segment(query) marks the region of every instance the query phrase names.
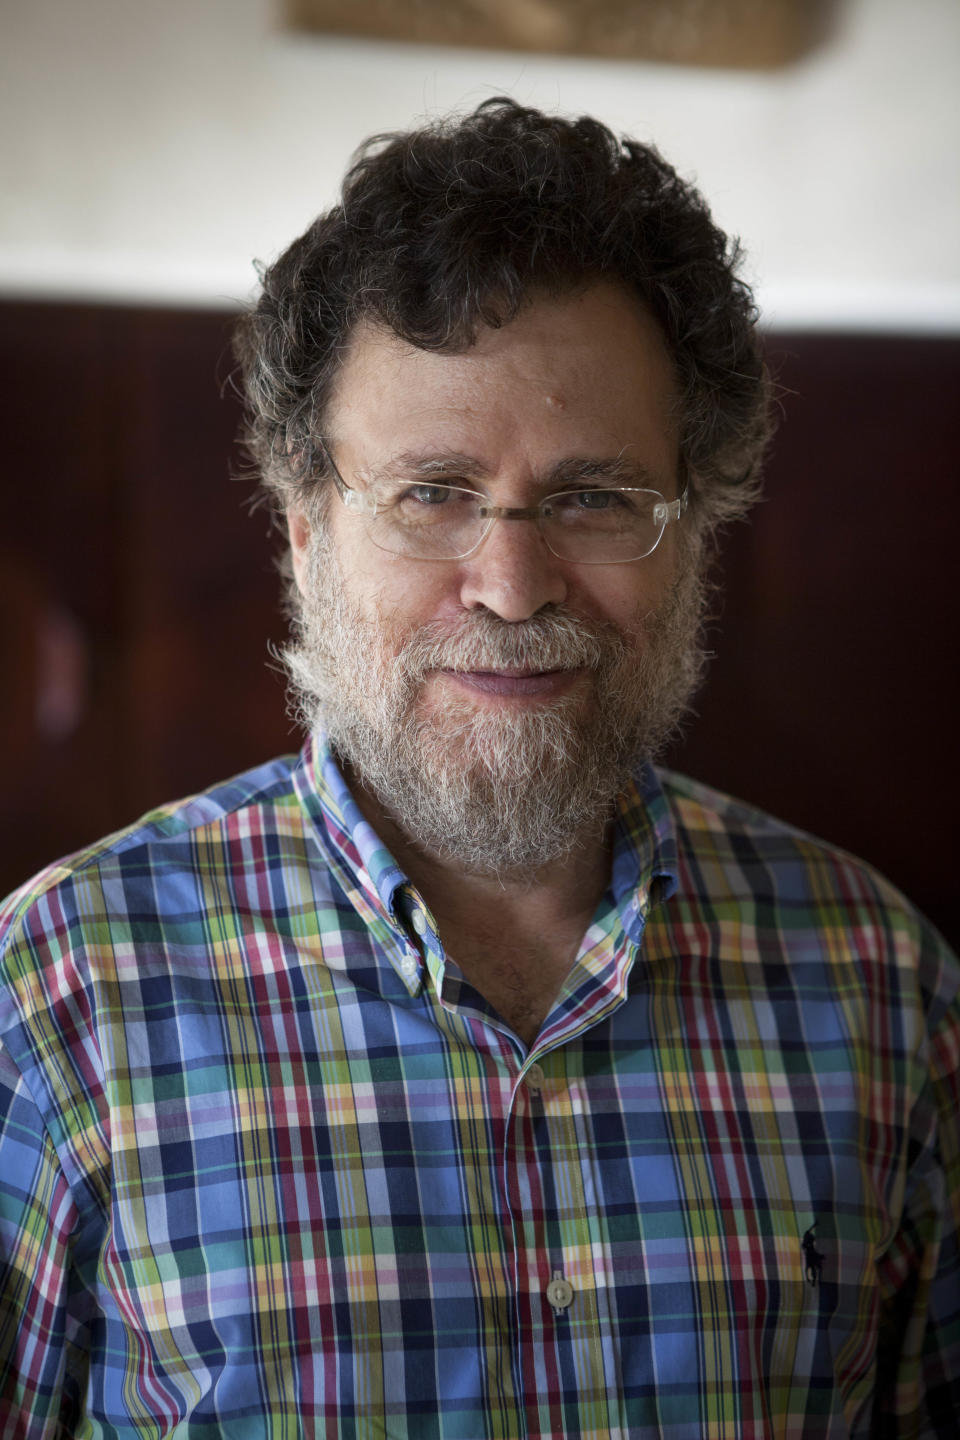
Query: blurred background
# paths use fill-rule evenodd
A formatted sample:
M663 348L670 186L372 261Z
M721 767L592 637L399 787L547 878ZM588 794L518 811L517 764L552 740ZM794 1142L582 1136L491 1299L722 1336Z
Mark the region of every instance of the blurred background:
M269 261L334 198L349 154L364 137L505 93L555 112L587 113L657 146L707 196L719 224L741 237L783 397L765 504L729 535L721 565L726 597L710 630L715 661L694 722L671 762L868 858L910 894L956 942L960 937L957 880L956 562L960 429L960 7L952 0L474 0L0 0L0 363L6 439L0 548L1 894L46 862L162 803L299 744L267 646L284 636L266 516L249 514L235 441L240 407L230 383L230 319L254 292L253 258Z

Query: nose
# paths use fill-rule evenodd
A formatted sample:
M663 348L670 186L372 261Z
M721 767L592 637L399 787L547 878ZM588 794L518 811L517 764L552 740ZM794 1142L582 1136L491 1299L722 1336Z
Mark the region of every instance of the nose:
M518 623L530 618L546 605L562 603L568 597L564 563L549 551L535 521L529 518L501 518L496 521L478 549L461 561L461 604L467 609L486 608L507 622Z

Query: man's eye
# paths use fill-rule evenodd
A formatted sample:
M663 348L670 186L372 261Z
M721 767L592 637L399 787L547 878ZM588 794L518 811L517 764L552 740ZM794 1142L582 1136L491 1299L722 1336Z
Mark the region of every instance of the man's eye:
M398 501L405 503L413 503L428 506L436 506L449 502L452 497L452 493L449 487L440 485L420 484L407 487L397 496Z
M597 489L578 491L557 497L560 504L567 509L597 511L623 507L626 498L617 490L599 488Z

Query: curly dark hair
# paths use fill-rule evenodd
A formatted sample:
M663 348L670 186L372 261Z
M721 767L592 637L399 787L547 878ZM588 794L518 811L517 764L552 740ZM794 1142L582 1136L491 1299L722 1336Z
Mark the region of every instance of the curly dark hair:
M480 326L503 326L514 317L534 287L554 294L597 278L617 281L641 297L662 325L675 366L680 396L680 444L694 512L705 532L745 511L758 492L760 463L770 427L769 382L755 328L756 312L750 290L736 274L740 248L713 224L703 198L652 147L615 135L595 119L564 120L498 96L465 117L441 120L414 131L376 136L360 149L344 181L341 203L323 215L262 275L262 294L254 309L240 320L235 341L247 398L246 440L265 489L278 507L309 503L325 470L315 440L324 433L325 408L352 329L362 320L382 325L415 347L449 353L469 348Z

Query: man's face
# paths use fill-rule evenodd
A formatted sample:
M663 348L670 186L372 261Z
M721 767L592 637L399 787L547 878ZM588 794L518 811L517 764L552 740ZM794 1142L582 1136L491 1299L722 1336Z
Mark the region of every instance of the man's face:
M581 565L553 557L533 521L498 521L475 552L460 560L422 561L386 553L371 542L366 521L331 495L322 531L313 534L303 514L290 512L294 570L303 601L300 641L287 655L312 721L325 727L339 756L411 839L484 872L532 867L603 831L616 791L635 762L660 744L686 703L698 666L699 579L673 524L651 556L630 563ZM558 298L537 296L503 329L482 329L473 348L455 355L421 351L378 329L360 328L353 337L330 403L327 441L347 485L363 488L379 481L423 483L425 474L483 492L499 505L529 507L557 488L562 468L625 461L634 473L620 482L677 494L678 447L672 365L656 322L620 289L605 282Z

